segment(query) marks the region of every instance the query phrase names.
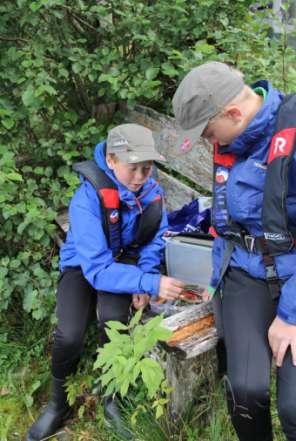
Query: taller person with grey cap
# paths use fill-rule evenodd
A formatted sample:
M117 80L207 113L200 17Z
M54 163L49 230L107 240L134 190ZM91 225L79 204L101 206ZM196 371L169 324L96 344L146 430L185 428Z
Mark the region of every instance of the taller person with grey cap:
M125 324L129 321L130 310L144 308L151 298L174 299L178 297L185 285L180 281L160 274L160 267L164 245L163 234L167 228L167 216L162 202L163 190L151 176L153 161L165 161L164 157L157 152L151 130L136 124L124 124L114 128L108 133L107 140L100 143L95 148L93 161L85 161L75 165L74 169L79 172L81 182L70 203L69 214L70 227L64 244L60 252L60 275L57 292L57 322L52 353L52 398L39 418L28 431L25 441L38 441L53 435L71 413L67 400L65 388L66 378L75 371L82 352L85 332L91 320L97 315L100 340L101 346L108 341L105 329L105 323L111 320L117 320ZM125 428L115 399L112 395L104 400L105 412L106 417L122 439L130 439L131 435Z
M272 358L277 366L277 407L283 431L288 441L296 441L296 241L296 95L285 96L267 81L261 80L251 86L246 85L240 72L224 63L208 62L191 70L183 79L173 98L173 106L176 119L180 127L178 142L183 151L197 145L201 138L213 145L214 155L214 171L212 221L215 238L213 250L213 271L209 286L203 293L204 300L210 300L213 295L221 296L220 308L217 312L217 322L222 324L223 336L226 348L227 372L225 379L228 406L233 425L240 441L269 441L273 439L270 405L270 382Z

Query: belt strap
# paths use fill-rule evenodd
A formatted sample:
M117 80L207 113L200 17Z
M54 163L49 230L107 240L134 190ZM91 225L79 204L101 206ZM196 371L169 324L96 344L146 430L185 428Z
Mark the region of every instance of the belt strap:
M229 234L225 237L235 244L245 249L246 251L258 254L263 254L264 250L264 245L261 243L265 240L263 236L258 237L252 236L243 232L242 232L238 234Z
M226 239L231 241L235 243L235 245L241 246L243 248L247 251L257 254L269 254L268 248L267 246L267 242L264 236L253 236L248 234L243 231L239 233L227 233L225 236ZM296 247L296 240L294 240L294 244Z
M245 235L243 231L240 235L236 234L232 236L228 237L228 240L235 245L237 245L243 248L249 252L252 252L258 254L262 254L263 260L266 270L266 280L270 293L272 299L275 300L279 297L280 291L280 280L277 273L276 268L274 257L269 253L268 245L266 239L262 236L257 236L257 237L246 234ZM225 270L223 275L225 274Z
M277 273L276 268L274 256L269 253L267 242L264 238L259 238L260 241L260 245L262 249L262 255L266 270L266 280L269 290L272 299L275 300L279 297L280 293L281 286L280 284L280 280Z

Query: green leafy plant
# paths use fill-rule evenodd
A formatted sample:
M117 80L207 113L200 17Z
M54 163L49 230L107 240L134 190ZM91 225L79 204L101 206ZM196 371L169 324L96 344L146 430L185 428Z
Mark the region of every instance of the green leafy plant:
M105 395L120 394L122 398L128 395L129 388L136 388L142 385L144 386L149 400L152 400L152 406L155 410L157 419L163 414L163 409L168 400L167 397L169 391L161 364L156 360L150 357L149 354L159 341L164 341L168 339L172 333L161 326L162 316L157 316L150 320L144 324L140 324L142 313L140 309L131 320L129 324L125 325L116 321L108 321L106 332L109 338L110 342L106 343L103 348L99 349L99 354L93 368L96 369L101 368L102 372L100 378L102 386L106 388Z

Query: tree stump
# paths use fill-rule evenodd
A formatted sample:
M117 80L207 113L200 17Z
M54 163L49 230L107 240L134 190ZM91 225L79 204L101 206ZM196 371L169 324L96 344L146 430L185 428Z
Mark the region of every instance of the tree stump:
M175 314L163 320L162 325L166 328L171 330L174 333L164 346L167 352L166 363L166 376L169 384L173 389L170 399L169 408L169 412L175 420L183 416L186 412L195 402L199 401L202 395L207 394L213 388L217 372L217 363L215 347L218 339L216 329L214 325L214 319L211 302L186 307L183 311Z

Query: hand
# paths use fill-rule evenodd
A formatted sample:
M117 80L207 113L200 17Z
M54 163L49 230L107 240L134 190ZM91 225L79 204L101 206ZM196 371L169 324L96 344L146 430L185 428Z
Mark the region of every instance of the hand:
M177 298L178 298L182 291L185 287L185 283L177 279L170 277L161 275L160 282L159 292L158 294L159 298L166 300L173 300Z
M268 337L270 346L277 366L281 367L286 352L289 346L291 346L291 351L292 355L293 365L296 366L296 325L289 324L285 322L278 317L276 317L270 327L268 333Z
M214 295L210 293L206 287L202 292L201 295L203 302L207 302L211 300L213 296Z
M146 307L150 300L150 296L147 294L133 294L132 299L133 307L137 310L141 309L142 307L143 309Z

